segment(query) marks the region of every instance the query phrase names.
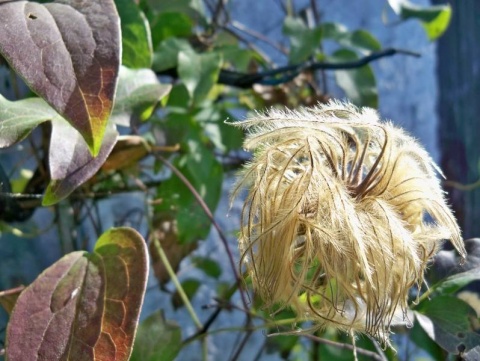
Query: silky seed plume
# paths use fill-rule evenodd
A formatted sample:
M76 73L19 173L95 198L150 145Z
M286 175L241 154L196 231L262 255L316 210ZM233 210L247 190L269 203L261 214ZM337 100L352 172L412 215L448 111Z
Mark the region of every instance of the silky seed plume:
M233 191L233 198L245 187L248 191L242 211L239 244L243 263L252 279L255 290L268 307L292 307L301 318L314 321L315 329L331 326L344 331L366 333L388 344L390 326L399 319L405 321L409 289L413 287L420 289L428 263L437 252L445 239L449 239L463 258L465 250L457 223L446 201L437 176L441 172L421 145L401 129L388 122L381 122L375 110L332 101L326 105L295 111L271 111L235 124L245 129L247 134L244 147L253 152L253 159L242 170Z

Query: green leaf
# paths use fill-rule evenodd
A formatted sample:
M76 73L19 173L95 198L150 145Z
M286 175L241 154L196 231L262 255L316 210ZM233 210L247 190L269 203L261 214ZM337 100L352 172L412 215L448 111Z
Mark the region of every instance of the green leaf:
M361 50L372 51L378 51L382 48L381 44L372 34L365 30L357 30L349 34L348 38L348 42L343 43L341 44L345 45L349 43L351 47Z
M164 41L160 43L154 54L152 69L158 72L177 67L178 61L178 55L180 51L188 53L194 53L194 51L190 45L187 40L183 39L173 38L169 38Z
M191 97L193 104L197 104L206 98L213 85L217 82L220 69L222 63L222 59L220 55L216 53L208 53L202 54L180 51L178 54L178 73L180 78L185 85Z
M322 38L322 32L321 28L309 29L301 19L287 16L284 23L283 30L284 34L288 36L290 41L290 52L289 57L290 63L300 63L306 60L317 51L320 45L320 42Z
M184 292L188 299L192 299L197 291L201 284L199 280L193 279L185 279L181 284L182 287ZM181 297L177 290L172 296L172 304L175 309L177 309L183 306L184 305Z
M432 340L420 325L417 319L415 319L414 325L409 333L409 337L416 345L424 350L435 360L441 360L444 356L444 352L440 346L433 340Z
M440 295L451 295L453 294L473 281L480 280L480 268L477 267L468 271L456 274L449 277L432 286L431 289L432 293Z
M165 127L169 138L180 140L185 154L175 159L173 163L178 169L191 183L205 202L212 212L217 206L220 196L222 186L223 170L210 149L204 143L205 139L201 127L190 116L181 114L170 114L168 122ZM178 236L181 243L187 243L194 242L200 239L205 239L209 233L211 222L190 191L174 173L170 178L166 180L158 187L157 197L163 201L155 209L161 212L169 212L174 214L177 221Z
M131 119L139 119L143 121L150 118L159 100L163 98L171 90L171 85L165 85L160 83L155 73L149 69L132 70L125 67L121 67L120 72L120 77L114 107L111 118L114 123L130 127Z
M452 10L449 4L425 7L414 4L407 0L389 0L389 3L393 10L403 19L415 19L420 20L429 39L432 41L441 36L447 29L451 19Z
M138 328L132 355L130 361L174 361L182 347L181 328L175 323L166 320L162 311L157 311L141 322Z
M432 339L444 349L449 352L454 354L458 354L460 350L469 350L480 344L480 335L475 332L472 327L472 320L477 318L476 312L465 302L453 296L438 296L420 303L415 309L415 316L421 326L428 335Z
M0 94L0 148L8 147L22 140L35 128L40 124L47 121L60 118L59 114L55 111L43 100L39 98L32 98L15 101L9 101Z
M342 39L349 35L348 34L348 28L342 24L338 23L322 23L320 26L322 37L324 39L329 39L337 41Z
M150 7L157 12L163 13L164 12L179 12L184 13L192 19L194 19L202 25L206 25L206 23L203 4L201 0L164 0L160 1L156 0L147 0Z
M352 50L359 50L363 52L369 52L381 50L381 44L372 34L367 31L362 29L350 32L348 30L344 25L336 23L325 23L320 26L323 39L330 39L336 41L339 45Z
M243 139L243 131L240 129L224 122L232 116L221 105L217 105L204 108L197 113L195 117L198 122L201 122L204 127L206 133L218 150L225 153L231 150L237 150L242 147Z
M121 41L119 18L113 0L98 1L94 0L79 1L59 1L46 4L22 1L0 2L0 24L4 25L0 35L0 53L23 79L32 90L44 99L82 134L92 154L97 155L100 150L108 119L111 113L120 63Z
M152 37L153 43L155 47L159 44L164 40L174 37L179 38L186 38L192 34L193 23L191 19L187 14L180 12L164 12L157 15L152 23Z
M122 43L122 64L131 68L150 68L152 63L153 50L152 49L152 42L149 23L144 14L133 0L115 0L116 5L121 19Z
M359 68L348 70L339 70L335 71L335 75L337 83L344 91L347 97L355 104L359 106L368 106L374 108L378 107L378 96L374 74L370 66L366 65ZM357 60L358 58L357 54L353 51L345 49L340 49L334 53L330 60L342 62Z
M135 230L128 228L116 228L106 232L101 236L91 254L81 251L68 254L47 269L29 286L20 295L14 308L8 325L6 343L6 356L9 361L23 361L92 360L106 359L120 361L127 361L130 355L145 291L148 269L147 253L145 241Z
M217 279L221 276L222 270L218 263L208 258L202 257L194 257L192 260L196 267L200 269L207 275L213 278Z

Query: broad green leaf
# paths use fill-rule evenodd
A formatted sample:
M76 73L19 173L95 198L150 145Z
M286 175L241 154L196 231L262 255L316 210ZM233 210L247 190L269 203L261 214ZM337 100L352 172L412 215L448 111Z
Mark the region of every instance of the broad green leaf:
M477 267L468 271L456 274L449 277L432 286L431 291L439 295L451 295L453 294L473 281L480 280L480 268Z
M22 140L35 128L40 124L46 121L60 118L59 114L52 109L45 101L39 98L32 98L15 101L9 101L0 94L0 148L8 147Z
M448 4L424 7L414 4L407 0L389 0L389 3L393 10L403 19L415 19L420 20L430 41L433 41L442 35L447 29L451 19L452 10L450 5Z
M106 360L127 361L130 355L145 291L148 268L145 240L134 230L129 228L116 228L106 232L100 238L91 254L81 251L71 253L65 256L43 272L35 281L22 292L14 308L7 328L6 347L6 356L9 361L50 361L65 360L88 361Z
M144 14L133 0L115 0L121 21L122 41L122 64L131 68L150 68L152 63L153 50L152 49L152 39L150 31L150 26Z
M206 133L215 145L217 149L225 153L231 150L237 150L241 148L243 140L243 133L241 129L225 123L227 119L231 118L231 116L222 106L218 105L219 106L212 106L206 107L196 114L195 119L203 125Z
M368 106L374 108L378 107L378 96L374 74L370 66L366 65L359 68L348 70L339 70L335 71L336 80L339 86L344 90L347 97L355 104L359 106ZM355 52L345 49L337 50L330 59L333 61L343 62L357 60L358 58Z
M161 13L166 12L179 12L184 13L201 24L202 25L206 25L204 6L201 0L164 0L160 1L156 0L147 0L150 7L154 10Z
M156 16L152 23L152 40L155 47L163 41L169 38L175 37L178 38L185 38L192 34L193 23L191 19L187 14L180 12L163 12Z
M125 126L129 126L132 118L144 121L150 117L158 102L161 99L170 91L172 85L165 85L160 83L155 73L149 69L132 70L122 66L120 70L120 75L115 102L111 118L111 121L117 124Z
M166 320L162 311L158 311L141 322L138 328L132 355L130 361L174 361L182 347L181 328L175 323Z
M187 40L183 39L173 38L169 38L159 44L159 46L155 50L153 61L152 69L158 72L163 71L169 69L176 68L178 63L178 55L180 51L190 53L194 53L193 49Z
M51 180L45 192L42 205L46 206L54 204L65 198L78 187L92 177L100 168L110 153L117 140L118 133L114 124L109 122L99 154L95 157L92 156L84 140L76 130L63 120L56 120L52 122L52 133L49 150L49 164Z
M440 346L433 340L432 340L420 325L416 318L414 324L409 333L409 337L416 345L424 350L435 360L441 360L444 352Z
M210 90L217 81L220 70L222 59L220 55L216 53L208 53L202 54L180 51L178 54L178 73L180 78L185 85L191 97L193 104L197 104L206 98Z
M420 303L415 309L415 316L419 323L427 334L444 349L449 352L454 354L458 354L460 350L469 350L480 344L480 335L473 330L471 320L477 318L476 311L463 301L453 296L438 296Z
M216 47L215 51L221 55L224 62L232 65L236 70L245 72L248 71L248 67L253 58L254 55L252 51L248 49L243 49L236 45L223 45L225 46Z
M342 39L346 37L348 34L348 28L343 25L344 24L336 23L322 23L320 26L322 37L324 39L329 39L337 41Z
M200 269L207 275L213 278L214 278L218 279L221 275L222 271L222 269L218 263L208 258L202 257L194 257L192 260L196 267Z
M336 23L325 23L320 26L323 39L330 39L336 41L340 45L349 49L358 50L365 52L377 51L381 49L381 44L372 34L367 31L362 29L350 32L348 30L344 25Z
M223 170L221 166L210 149L204 143L205 139L201 127L189 115L177 114L170 114L168 122L164 127L167 133L167 137L180 141L184 154L175 159L173 163L178 169L190 182L211 210L215 209L219 200L222 186ZM161 183L157 191L157 198L162 199L162 203L156 206L156 210L160 212L169 212L175 215L177 222L178 236L181 243L190 243L201 239L205 239L209 232L211 223L203 210L199 205L190 191L176 175L172 174L170 178Z
M381 50L381 43L369 32L365 30L356 30L348 35L347 39L343 40L341 44L345 46L349 44L352 47L360 50L373 51L377 51Z
M289 59L291 63L300 63L308 59L312 55L314 54L319 47L322 36L322 32L321 28L317 28L309 29L303 21L299 18L295 18L288 16L285 20L283 28L284 34L288 36L290 41L290 50Z
M92 154L97 155L100 150L108 119L111 113L119 68L121 51L119 18L113 0L96 1L92 0L77 1L65 0L46 4L24 1L10 1L0 3L0 24L4 25L0 35L0 52L31 89L44 99L82 134Z

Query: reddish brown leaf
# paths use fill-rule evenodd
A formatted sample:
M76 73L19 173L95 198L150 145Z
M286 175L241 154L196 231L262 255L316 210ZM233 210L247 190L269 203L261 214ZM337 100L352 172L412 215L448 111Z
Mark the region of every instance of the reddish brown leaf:
M121 361L129 359L145 289L148 270L145 242L137 232L128 228L117 228L104 233L98 241L92 255L81 251L68 254L42 273L20 296L13 311L7 330L6 356L9 361L54 361L58 360L95 361L108 360Z
M0 3L0 23L2 27L0 34L0 52L10 64L34 91L44 99L82 134L94 156L99 152L106 124L112 109L113 101L119 69L121 44L119 18L113 0L85 0L79 1L65 0L44 4L26 1L10 1Z

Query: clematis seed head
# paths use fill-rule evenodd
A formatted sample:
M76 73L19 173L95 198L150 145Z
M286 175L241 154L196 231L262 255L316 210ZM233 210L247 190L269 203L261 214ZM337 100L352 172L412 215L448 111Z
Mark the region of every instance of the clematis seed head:
M244 147L253 152L253 159L242 169L232 194L234 198L243 188L248 190L243 208L239 238L242 261L252 279L254 288L268 307L292 307L300 318L312 320L315 330L328 326L351 333L366 333L388 344L390 327L398 321L405 322L409 290L413 287L420 289L424 281L424 271L445 240L449 238L461 256L465 258L465 250L458 225L446 201L437 175L442 173L423 147L413 138L389 122L380 121L374 109L356 107L350 104L333 101L325 105L293 111L272 110L235 124L245 129L247 134Z

